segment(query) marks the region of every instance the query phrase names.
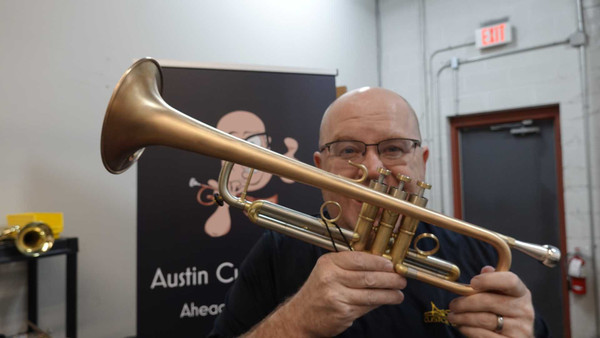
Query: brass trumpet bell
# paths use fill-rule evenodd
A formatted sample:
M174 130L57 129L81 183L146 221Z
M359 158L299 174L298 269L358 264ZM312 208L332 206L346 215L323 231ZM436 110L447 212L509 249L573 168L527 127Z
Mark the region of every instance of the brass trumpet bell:
M163 101L161 96L162 84L162 73L158 62L152 59L143 59L144 62L138 62L136 67L131 67L122 77L112 94L103 125L101 141L101 152L104 165L107 170L114 174L118 174L127 170L143 153L145 147L140 147L141 144L146 145L151 144L149 137L153 131L148 129L153 125L142 123L130 123L134 119L140 122L144 122L149 118L157 118L161 115L161 111L173 109ZM133 92L140 101L133 101L129 99ZM124 111L128 114L111 113L114 111ZM139 76L140 72L151 76Z

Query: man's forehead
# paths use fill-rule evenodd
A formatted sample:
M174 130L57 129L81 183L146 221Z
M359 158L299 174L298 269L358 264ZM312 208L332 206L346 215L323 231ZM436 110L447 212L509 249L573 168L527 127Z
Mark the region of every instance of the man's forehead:
M320 144L340 140L357 140L369 143L382 141L386 139L403 137L408 138L420 139L420 135L417 121L413 114L409 112L383 111L374 111L370 113L358 114L350 114L346 112L330 115L330 120L322 125L320 139Z
M366 127L369 125L374 125L378 127L384 128L389 124L393 124L397 127L413 127L413 123L416 119L411 111L407 110L388 109L382 110L372 109L374 110L342 110L331 112L323 122L324 132L340 129L343 129L346 124L355 123L361 123Z
M342 121L365 118L369 119L380 120L406 121L411 118L411 113L406 109L384 109L386 108L378 109L374 106L372 109L368 109L362 110L358 109L350 110L341 110L337 113L332 114L331 117L335 122Z
M333 103L325 113L324 121L328 119L350 118L354 115L361 115L365 114L385 116L386 115L392 116L397 115L405 115L412 110L404 98L394 92L380 88L371 88L364 90L356 90L342 96Z

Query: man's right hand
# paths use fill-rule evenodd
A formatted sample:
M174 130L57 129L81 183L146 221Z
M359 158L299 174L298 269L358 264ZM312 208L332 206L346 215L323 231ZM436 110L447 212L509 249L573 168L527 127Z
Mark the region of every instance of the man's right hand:
M346 330L358 318L370 311L382 305L389 304L399 304L404 300L404 295L400 290L406 286L406 279L400 275L394 272L392 262L382 257L362 252L340 252L326 254L320 257L306 282L297 293L256 327L252 333L262 335L268 332L267 336L276 332L288 336L334 336ZM261 330L265 328L267 332Z

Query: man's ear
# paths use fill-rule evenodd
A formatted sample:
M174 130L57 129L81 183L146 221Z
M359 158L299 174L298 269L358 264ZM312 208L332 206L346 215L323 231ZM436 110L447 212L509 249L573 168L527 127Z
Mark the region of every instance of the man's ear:
M315 151L313 155L313 159L314 163L317 168L322 169L321 164L322 164L321 153L319 151Z
M420 150L421 154L414 154L418 156L415 159L416 163L415 164L420 172L421 178L420 177L421 180L425 179L427 164L426 166L429 156L429 151L428 147L424 146L422 146Z
M422 152L423 164L426 165L429 155L429 150L427 146L423 146L422 148Z

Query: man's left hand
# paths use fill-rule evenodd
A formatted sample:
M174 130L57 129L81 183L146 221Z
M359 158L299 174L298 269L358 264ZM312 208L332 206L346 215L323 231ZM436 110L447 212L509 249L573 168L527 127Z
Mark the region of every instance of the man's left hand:
M455 298L450 304L449 309L448 320L455 325L462 334L469 337L533 337L533 328L535 315L530 292L518 276L511 272L495 272L494 267L486 266L482 270L480 275L474 277L471 281L471 285L478 293L468 296Z

